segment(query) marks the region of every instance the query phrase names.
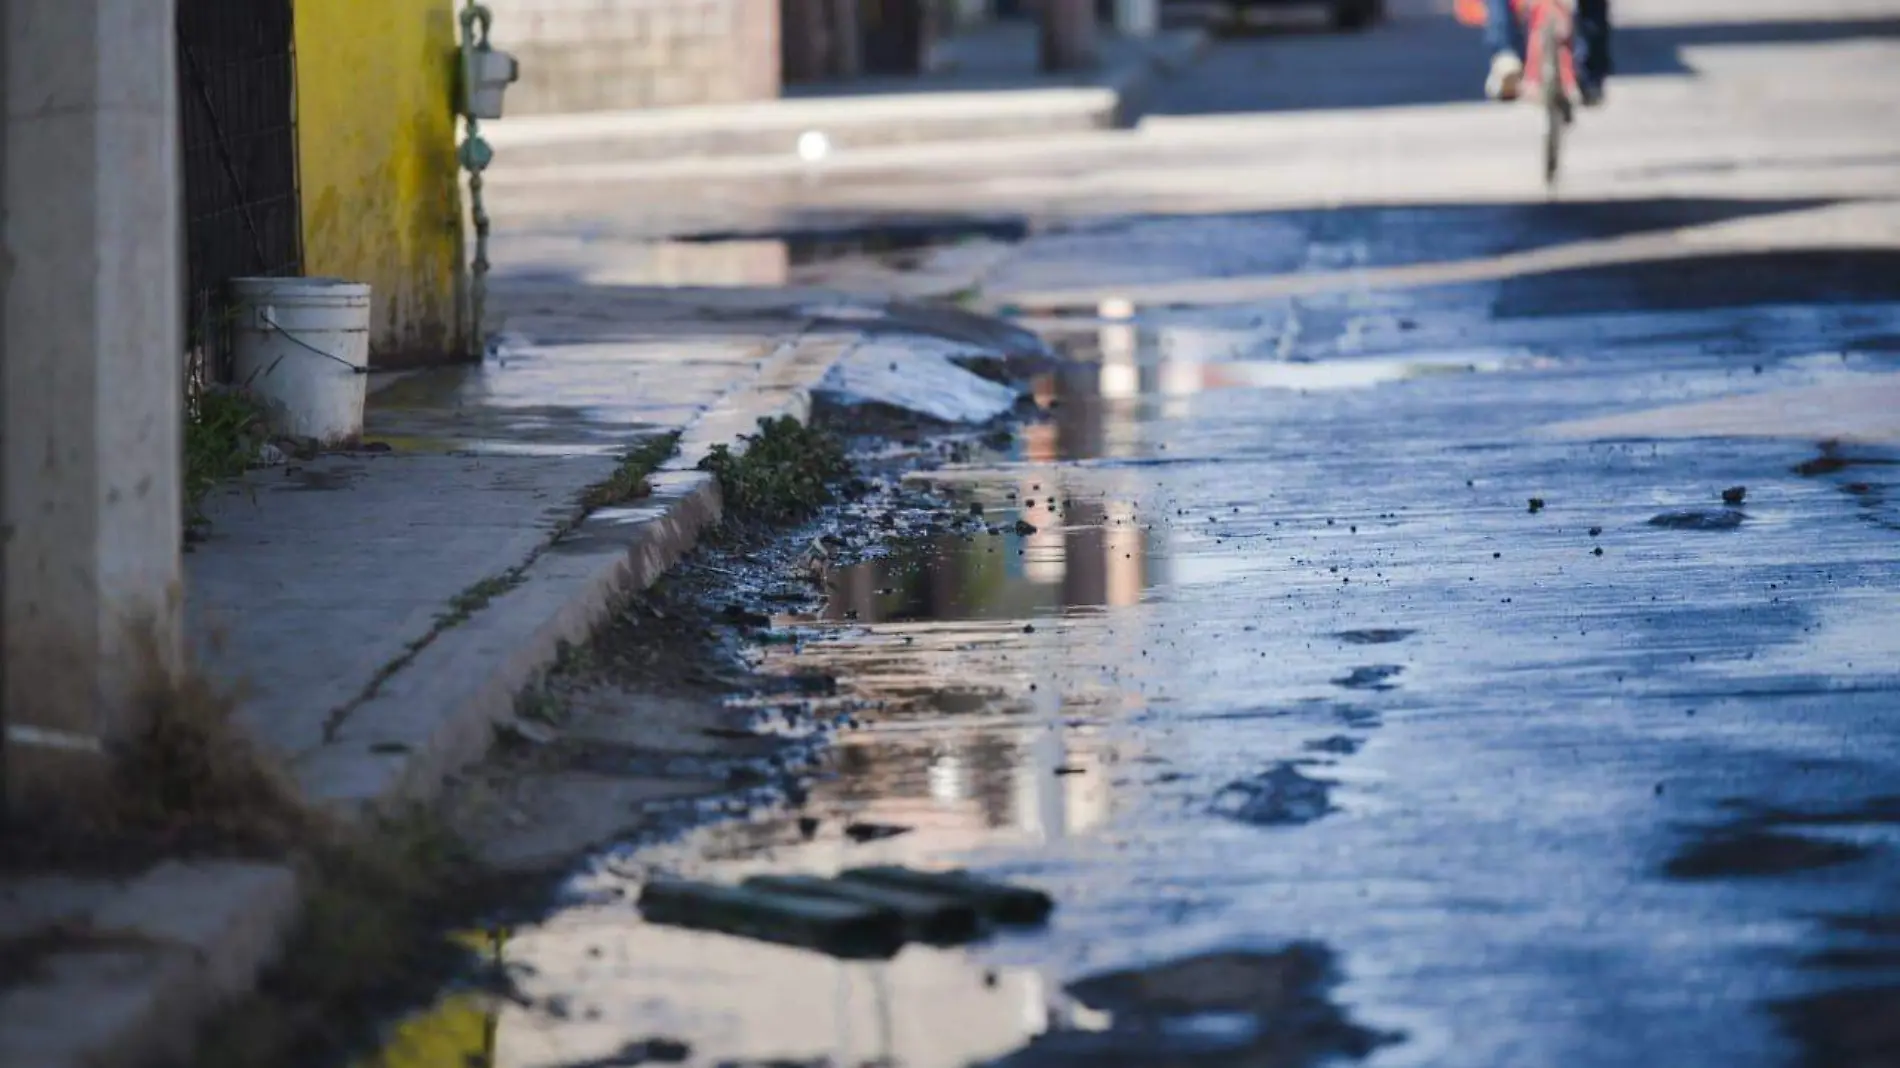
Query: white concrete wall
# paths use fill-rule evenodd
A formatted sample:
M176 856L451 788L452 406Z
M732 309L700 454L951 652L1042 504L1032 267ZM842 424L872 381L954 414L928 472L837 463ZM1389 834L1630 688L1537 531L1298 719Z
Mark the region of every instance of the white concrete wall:
M99 767L85 749L129 725L141 643L175 663L179 600L182 329L178 250L180 198L172 0L6 0L5 23L4 229L5 287L0 392L5 439L0 508L6 531L0 649L7 720L7 791L14 798L73 793L72 765Z

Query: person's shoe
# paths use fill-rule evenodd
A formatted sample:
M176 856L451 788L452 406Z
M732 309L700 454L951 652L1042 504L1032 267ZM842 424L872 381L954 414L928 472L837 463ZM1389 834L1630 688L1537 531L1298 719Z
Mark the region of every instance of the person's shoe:
M1588 108L1598 107L1602 104L1604 97L1604 84L1600 81L1590 81L1586 80L1579 83L1579 99L1582 106Z
M1511 101L1517 99L1523 79L1524 70L1522 60L1512 52L1505 51L1494 54L1485 86L1487 98L1497 101Z

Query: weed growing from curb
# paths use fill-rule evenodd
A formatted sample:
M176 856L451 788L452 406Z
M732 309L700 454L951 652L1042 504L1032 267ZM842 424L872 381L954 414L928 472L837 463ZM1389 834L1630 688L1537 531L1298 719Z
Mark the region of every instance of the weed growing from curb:
M326 737L331 737L355 708L373 698L388 679L410 663L444 632L467 622L496 598L521 585L545 545L518 564L501 573L480 579L453 596L435 618L430 631L406 643L401 653L378 669L364 689L349 702L332 710L325 727ZM679 433L675 432L650 437L626 452L614 474L584 491L577 510L555 528L548 545L577 528L590 511L642 498L651 492L648 476L677 452Z
M204 499L220 483L241 476L252 464L259 448L269 437L263 407L245 390L233 388L209 388L190 400L184 427L183 484L187 531L200 531L208 523L203 511Z
M521 584L522 578L520 570L513 570L498 576L493 576L479 580L452 597L446 609L435 616L437 628L445 629L467 621L472 615L488 605L492 600Z
M680 434L676 431L648 438L628 451L613 474L603 481L588 488L583 495L581 503L586 511L623 504L648 496L651 492L649 476L677 453Z
M744 523L787 524L807 519L835 499L832 486L853 470L840 441L825 431L803 425L791 416L760 420L758 433L747 438L747 450L737 454L725 445L715 445L698 466L716 477L721 488L725 512L730 519Z

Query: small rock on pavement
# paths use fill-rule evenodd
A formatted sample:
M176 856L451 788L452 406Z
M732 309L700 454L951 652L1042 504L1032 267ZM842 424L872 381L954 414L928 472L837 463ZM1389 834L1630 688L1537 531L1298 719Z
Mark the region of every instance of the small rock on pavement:
M1730 510L1712 511L1688 511L1665 513L1652 517L1648 525L1665 529L1715 531L1739 529L1745 519L1741 512Z
M1747 491L1745 486L1736 485L1724 489L1720 495L1723 502L1730 505L1739 505L1744 502Z
M1355 667L1346 675L1332 680L1333 684L1344 688L1383 691L1396 688L1396 683L1391 681L1403 673L1404 669L1401 665L1380 664Z
M1401 628L1366 628L1337 632L1334 636L1347 643L1357 645L1371 645L1396 643L1405 640L1417 632L1413 629Z
M675 1039L663 1037L653 1037L631 1044L622 1053L641 1056L644 1062L670 1064L685 1063L692 1055L691 1046L685 1042Z

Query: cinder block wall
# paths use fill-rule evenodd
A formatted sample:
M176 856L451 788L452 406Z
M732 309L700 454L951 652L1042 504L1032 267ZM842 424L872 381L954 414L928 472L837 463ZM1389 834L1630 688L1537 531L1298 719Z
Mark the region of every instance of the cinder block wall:
M778 97L780 88L779 0L488 0L494 16L493 40L520 59L521 80L507 91L508 115L578 112L753 101Z

